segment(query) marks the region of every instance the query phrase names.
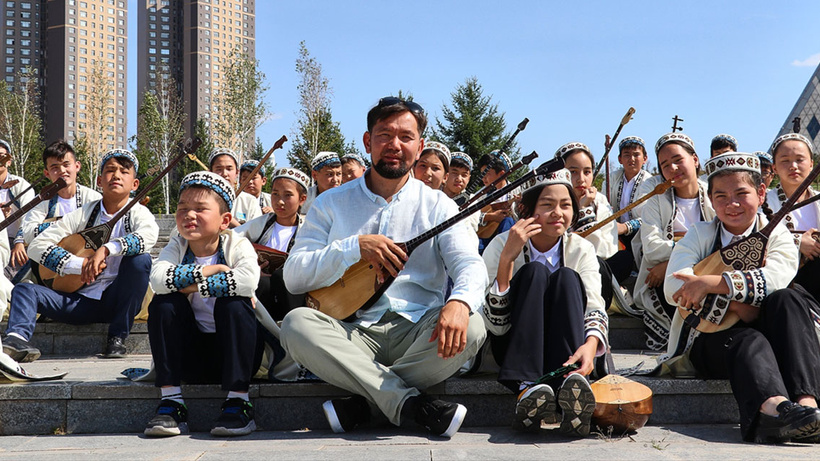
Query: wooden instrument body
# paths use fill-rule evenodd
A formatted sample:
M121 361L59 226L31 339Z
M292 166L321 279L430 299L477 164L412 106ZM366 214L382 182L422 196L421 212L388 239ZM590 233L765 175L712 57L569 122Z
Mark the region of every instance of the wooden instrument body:
M333 284L310 292L306 296L306 303L308 307L318 310L336 319L343 320L352 316L357 310L370 308L382 296L394 279L386 275L384 283L379 283L377 276L378 272L367 260L361 260L346 270L340 279Z
M62 239L57 245L80 258L86 258L94 255L95 251L107 242L110 236L111 230L106 224L96 226L68 236ZM72 274L60 276L58 274L39 264L32 267L34 271L37 271L39 278L45 286L64 293L74 293L85 285L81 280L81 276Z
M270 275L283 266L287 258L288 254L264 245L254 243L253 246L257 254L258 265L266 261L269 264L261 270L264 275Z
M479 227L477 234L479 238L489 238L493 237L501 222L489 222ZM505 201L503 202L493 203L482 208L481 213L487 213L502 210L511 210L513 201Z
M593 423L604 429L611 427L618 434L636 431L646 424L653 410L652 399L652 391L649 387L625 377L610 374L591 384L592 391L596 399L596 406L593 416Z

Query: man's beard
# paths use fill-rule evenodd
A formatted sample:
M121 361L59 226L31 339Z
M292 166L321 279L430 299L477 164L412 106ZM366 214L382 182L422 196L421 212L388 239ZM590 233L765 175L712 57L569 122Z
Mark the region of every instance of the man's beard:
M403 163L399 163L399 165L395 167L387 166L381 159L374 165L374 169L378 174L387 179L396 179L400 178L404 176L410 171L410 167Z

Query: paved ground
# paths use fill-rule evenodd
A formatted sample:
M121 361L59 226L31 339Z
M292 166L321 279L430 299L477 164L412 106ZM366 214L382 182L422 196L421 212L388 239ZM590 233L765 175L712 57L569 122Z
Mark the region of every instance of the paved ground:
M216 439L205 433L199 433L167 439L146 439L139 435L8 436L0 438L0 459L57 460L89 459L94 455L97 459L158 460L215 460L234 459L246 461L261 459L337 460L341 459L444 460L514 459L519 460L562 459L628 459L632 461L647 459L722 459L819 459L820 453L817 446L794 444L779 446L740 443L739 429L735 426L670 426L644 428L637 434L629 438L592 437L581 440L568 440L546 429L539 434L518 433L506 428L472 428L459 433L451 440L439 439L399 429L386 428L353 433L341 436L325 431L257 432L247 437L232 440Z

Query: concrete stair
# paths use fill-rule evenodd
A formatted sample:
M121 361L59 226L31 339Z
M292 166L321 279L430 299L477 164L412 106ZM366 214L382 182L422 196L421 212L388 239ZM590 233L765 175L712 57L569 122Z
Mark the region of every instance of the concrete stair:
M159 391L150 383L134 383L122 377L119 372L130 367L150 368L150 354L146 324L136 323L127 343L131 356L124 360L104 360L97 356L104 348L107 325L72 326L50 323L38 323L33 342L44 354L40 360L23 366L30 372L40 374L69 371L65 379L50 382L0 385L0 434L107 433L141 432L146 421L152 416L159 399ZM654 411L649 425L735 423L738 419L737 408L727 381L632 377L652 388ZM345 395L344 391L324 383L275 383L259 381L253 383L250 391L256 411L256 425L266 430L328 429L320 404L328 398ZM516 397L488 374L466 378L452 378L432 388L428 392L466 405L469 410L464 426L507 426L511 423ZM643 334L638 320L613 317L611 323L616 368L621 369L634 366L643 361L643 370L654 367L656 354L616 346L642 343ZM192 385L182 388L190 411L191 431L207 431L216 417L225 394L217 385Z

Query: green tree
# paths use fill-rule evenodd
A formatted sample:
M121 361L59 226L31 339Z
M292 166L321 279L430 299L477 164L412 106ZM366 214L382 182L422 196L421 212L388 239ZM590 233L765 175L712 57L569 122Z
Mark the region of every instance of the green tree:
M184 124L187 117L178 93L175 79L166 73L158 74L154 79L154 84L151 90L144 93L142 104L138 112L139 118L138 122L137 149L141 153L149 153L147 157L151 159L150 165L159 165L160 169L164 169L168 164L171 158L176 155L178 146L185 136ZM162 180L162 192L165 214L170 213L170 179L167 174ZM146 164L142 170L147 170L150 166Z
M287 154L287 158L291 165L306 172L310 172L310 162L317 153L323 151L332 151L343 155L347 153L358 152L353 142L347 143L341 131L339 123L333 121L330 106L330 98L332 91L329 85L328 79L323 76L321 65L315 58L311 57L304 41L300 42L299 56L296 61L296 70L300 75L300 82L297 88L300 94L300 110L291 146Z
M481 157L497 149L501 149L511 134L507 129L504 112L499 112L498 104L492 102L492 98L484 95L483 90L476 77L470 77L451 94L452 100L452 106L442 105L442 121L437 116L429 138L439 140L447 145L451 151L459 151L464 152L474 159L476 165ZM520 156L519 149L515 141L507 153L515 163Z
M40 96L36 70L26 68L15 76L16 85L0 84L0 139L4 139L10 144L13 161L11 167L14 174L33 179L42 176L42 170L39 154L43 150L42 129L42 119L39 112Z
M85 184L96 185L99 172L99 164L105 152L114 148L113 101L113 80L107 77L104 62L98 60L94 60L88 73L86 89L81 95L81 99L84 103L85 109L80 106L79 115L80 121L78 125L79 133L76 143L80 159L87 167L82 169L80 173L84 179Z
M221 147L230 148L238 154L241 162L254 148L255 131L267 118L269 114L264 96L268 89L265 80L265 74L259 70L259 63L237 46L228 57L228 65L224 72L224 82L214 97L215 110L211 114L210 125L213 129L211 135L214 141Z

